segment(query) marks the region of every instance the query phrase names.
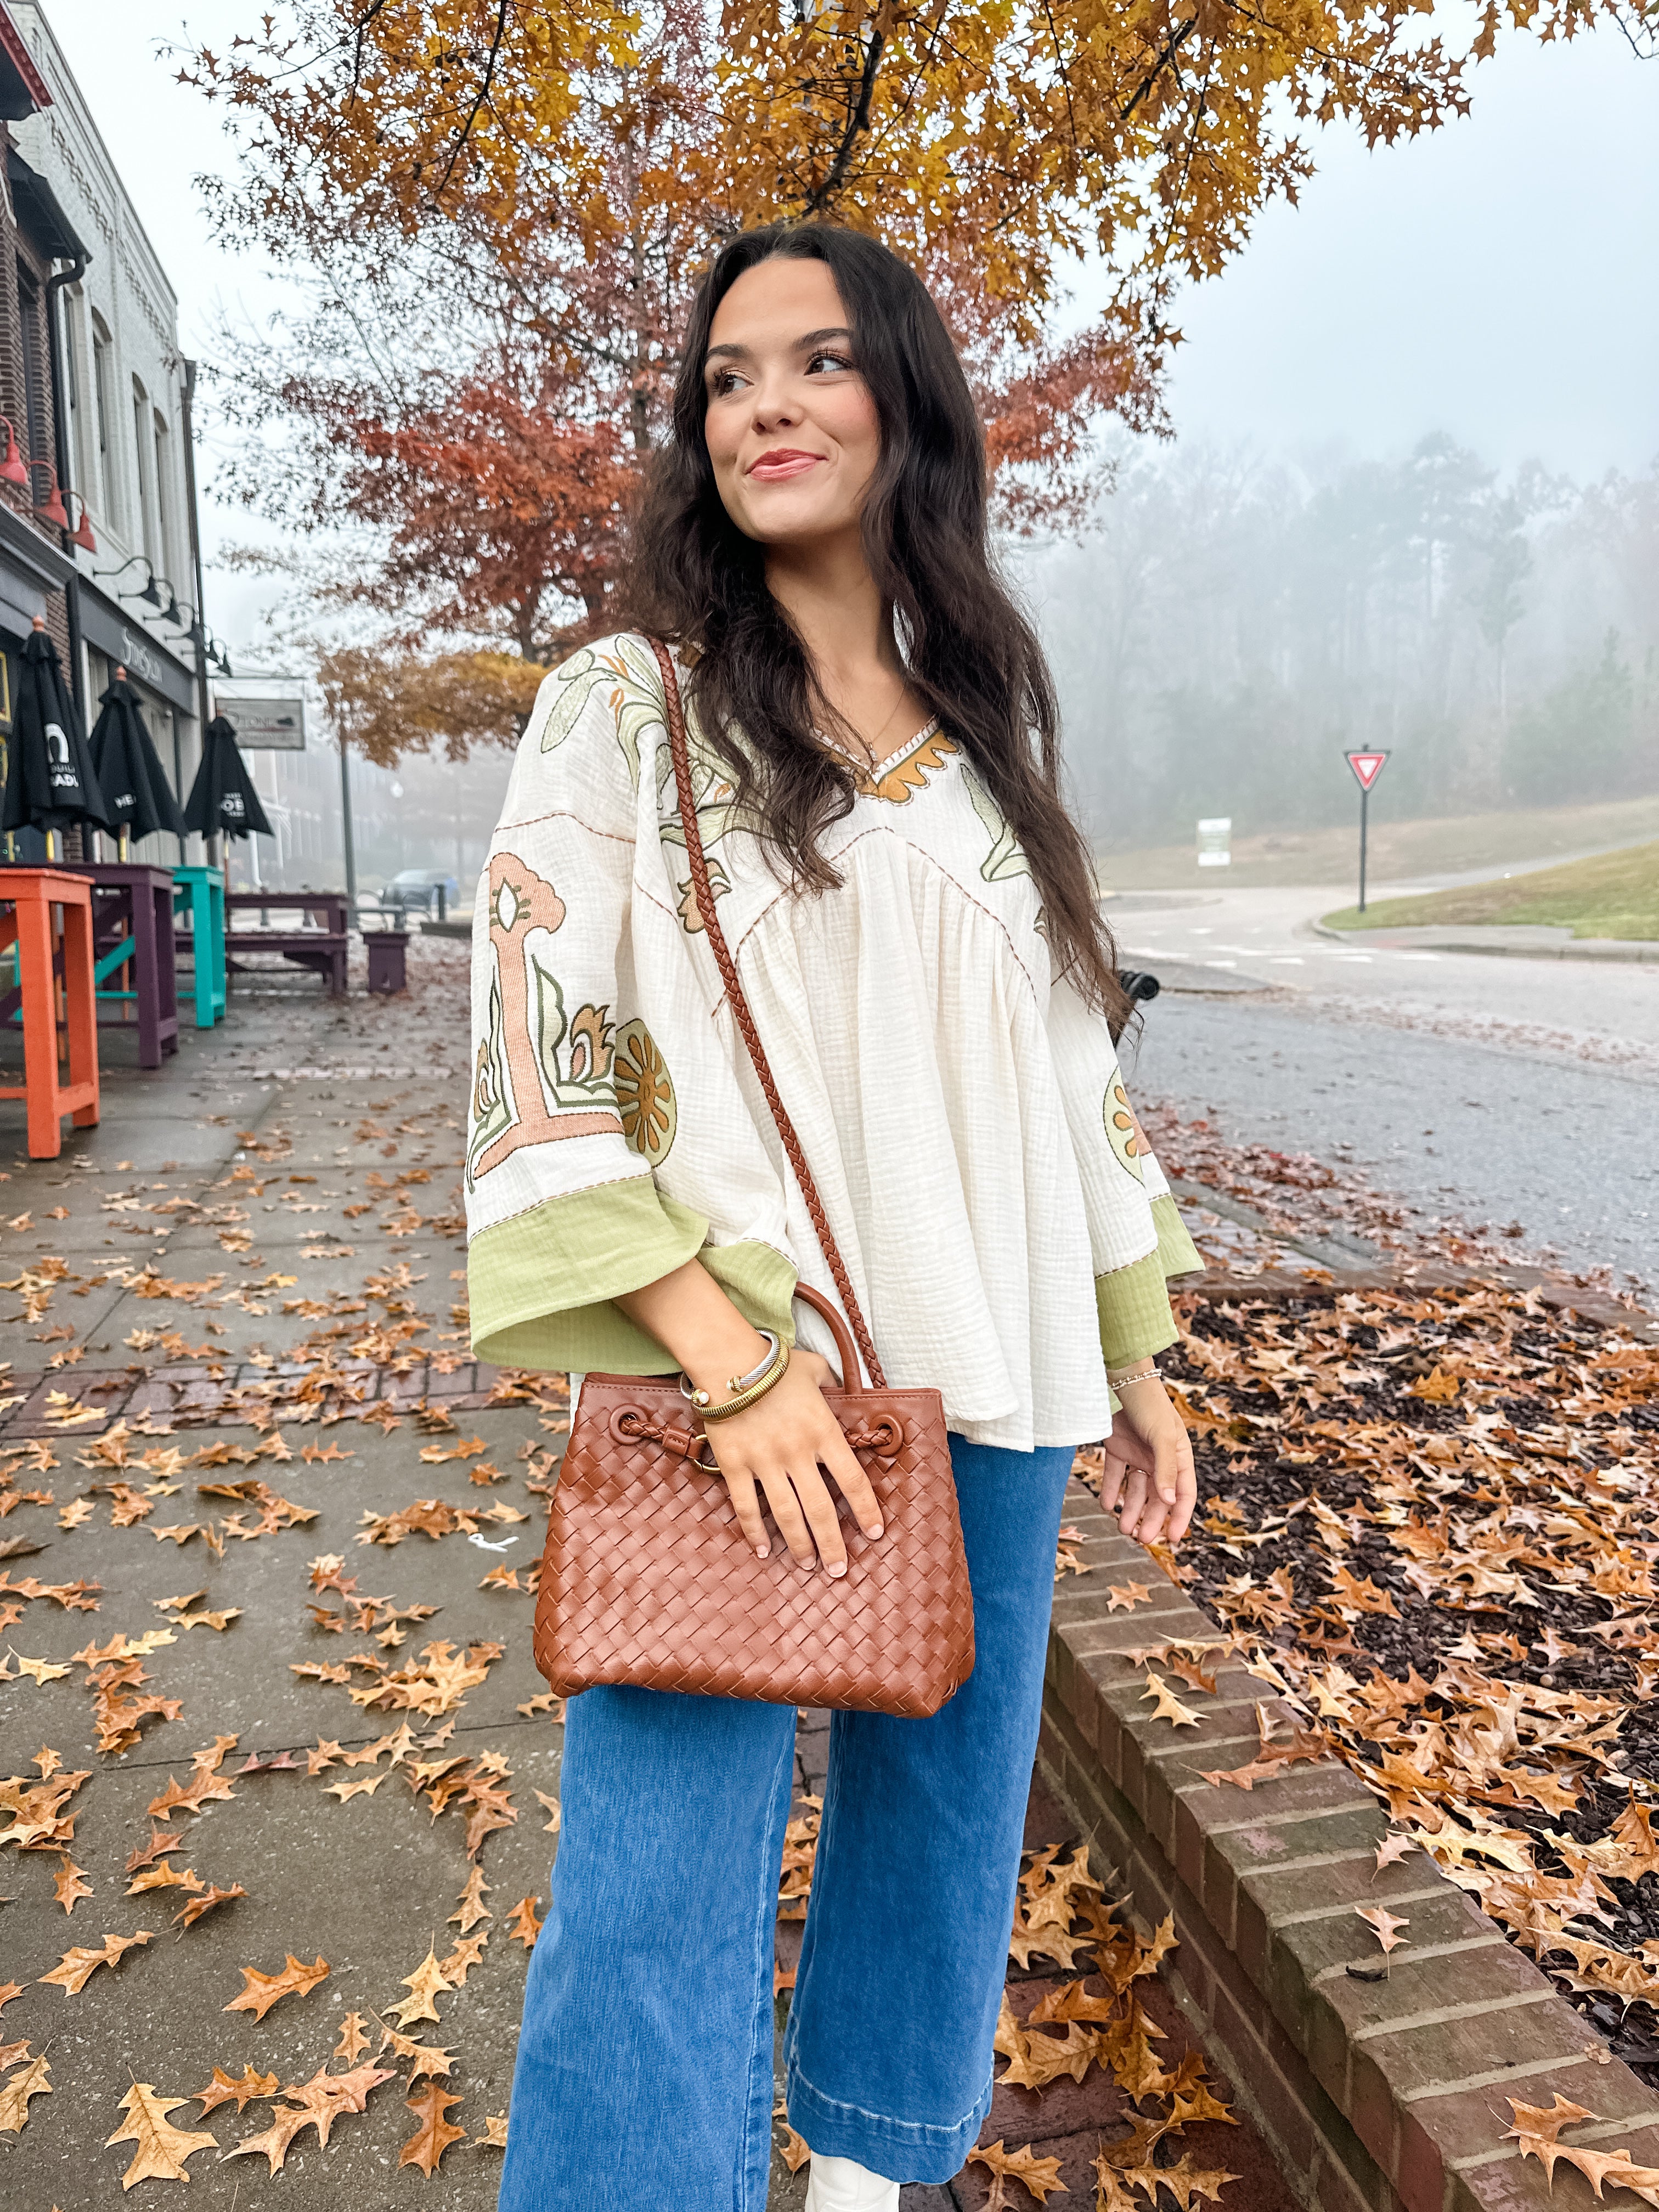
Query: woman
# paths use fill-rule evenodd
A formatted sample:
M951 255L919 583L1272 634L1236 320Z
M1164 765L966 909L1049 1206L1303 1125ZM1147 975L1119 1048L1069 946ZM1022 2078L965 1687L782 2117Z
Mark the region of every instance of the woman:
M769 1367L770 1334L793 1343L792 1286L830 1276L724 1000L690 883L651 634L672 641L687 709L699 819L726 936L890 1382L943 1392L975 1608L975 1669L933 1719L836 1715L811 1903L787 2038L788 2115L811 2149L811 2212L895 2212L901 2181L943 2182L959 2170L984 2118L1039 1707L1061 1497L1076 1444L1111 1431L1106 1497L1142 1541L1178 1540L1194 1510L1192 1455L1151 1357L1176 1339L1164 1276L1199 1264L1121 1089L1111 1025L1126 1012L1080 840L1058 799L1056 708L1039 646L988 565L982 435L957 359L927 293L902 262L866 236L814 226L744 235L722 251L696 298L668 442L639 520L631 592L641 629L578 652L544 684L516 761L474 944L477 1071L468 1158L472 1331L481 1357L541 1368L684 1373L714 1395ZM603 1687L569 1704L550 1910L531 1965L500 2203L514 2212L762 2212L767 2194L774 2071L772 1937L796 1716L779 1706ZM804 1348L759 1401L708 1430L741 1531L763 1557L780 1538L802 1571L846 1572L833 1489L872 1537L877 1502L820 1395L830 1364Z

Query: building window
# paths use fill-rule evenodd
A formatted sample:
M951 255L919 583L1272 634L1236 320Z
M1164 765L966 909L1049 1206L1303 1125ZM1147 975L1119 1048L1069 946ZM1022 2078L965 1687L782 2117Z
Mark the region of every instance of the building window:
M18 272L20 333L23 368L26 457L32 465L31 493L36 505L49 496L49 480L44 468L52 462L50 424L46 399L43 304L39 285L20 263Z
M141 549L153 568L164 573L156 512L154 445L149 420L149 404L143 384L136 377L131 383L139 489L141 533Z
M98 456L97 479L102 514L112 524L118 524L119 514L114 495L115 464L112 448L114 416L111 381L112 356L112 345L109 331L95 311L93 316L94 379Z
M169 581L176 583L174 509L172 459L172 441L168 424L159 409L153 415L154 475L159 526L160 561Z

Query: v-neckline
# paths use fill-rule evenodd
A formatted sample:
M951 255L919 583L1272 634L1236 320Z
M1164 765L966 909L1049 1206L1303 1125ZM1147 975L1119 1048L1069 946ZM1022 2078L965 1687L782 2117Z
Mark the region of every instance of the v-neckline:
M820 740L849 766L860 778L872 785L877 784L939 729L938 716L932 716L915 733L884 758L867 765L846 749L818 732Z

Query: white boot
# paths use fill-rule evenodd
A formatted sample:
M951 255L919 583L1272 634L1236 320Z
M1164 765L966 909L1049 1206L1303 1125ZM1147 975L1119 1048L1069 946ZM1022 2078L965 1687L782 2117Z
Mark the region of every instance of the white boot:
M900 2186L849 2159L813 2154L803 2212L898 2212Z

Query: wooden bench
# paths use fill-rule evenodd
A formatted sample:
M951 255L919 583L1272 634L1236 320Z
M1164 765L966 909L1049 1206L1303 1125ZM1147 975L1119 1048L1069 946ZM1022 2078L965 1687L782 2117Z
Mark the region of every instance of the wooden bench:
M248 954L272 953L294 964L322 975L331 997L346 994L349 942L349 902L344 894L256 890L229 893L227 897L227 969L231 975L259 973L246 963ZM232 924L236 915L295 912L319 916L320 927L234 929Z

